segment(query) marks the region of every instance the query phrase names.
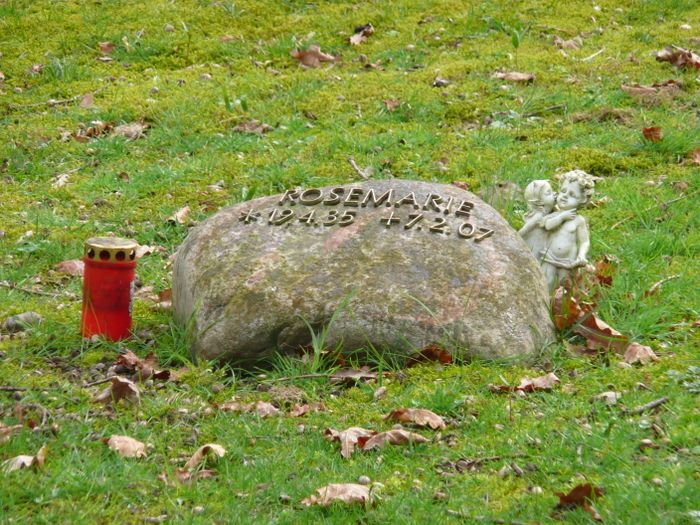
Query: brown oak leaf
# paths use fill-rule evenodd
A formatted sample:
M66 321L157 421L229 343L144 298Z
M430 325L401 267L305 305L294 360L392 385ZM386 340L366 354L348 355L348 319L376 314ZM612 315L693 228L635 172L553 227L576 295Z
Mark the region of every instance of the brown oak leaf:
M348 459L352 454L360 438L368 438L376 434L376 432L359 427L351 427L343 431L340 431L330 428L325 429L324 436L331 441L338 441L341 445L341 456Z
M418 352L410 356L407 361L406 367L409 368L418 364L428 362L439 362L443 364L451 364L454 360L448 351L441 348L435 344L431 344Z
M625 362L631 364L638 363L642 365L645 365L651 362L658 361L658 357L649 346L645 346L635 342L632 342L627 348L623 357Z
M26 468L42 468L44 465L48 450L47 446L43 445L39 450L35 456L25 455L20 455L9 459L3 462L2 466L3 470L7 473Z
M314 412L322 412L326 411L325 405L321 402L315 402L317 403L305 404L301 405L297 404L290 410L289 415L293 417L301 417L309 413Z
M603 521L597 510L592 505L591 501L597 498L602 497L603 493L601 489L588 483L580 484L575 487L567 494L559 492L555 493L559 498L559 502L554 510L571 510L578 507L582 508L592 516L595 521Z
M118 435L113 435L109 438L104 440L105 444L112 450L116 452L121 456L127 458L138 458L146 456L146 446L141 442L128 436Z
M428 439L419 434L400 429L393 429L388 431L375 434L370 437L364 437L362 436L358 438L358 447L362 450L371 450L375 448L383 448L386 444L397 445L403 445L411 443L423 443L428 442Z
M329 54L323 53L318 45L311 45L305 50L294 49L290 51L290 55L297 60L303 67L312 68L319 67L321 62L334 62L338 58Z
M220 445L211 443L199 447L189 460L185 463L184 468L187 469L191 469L196 467L205 461L209 457L216 459L223 457L227 451Z
M140 403L140 393L135 383L127 379L116 376L112 378L111 384L97 396L93 399L97 402L101 402L106 404L115 403L123 399L137 404Z
M628 338L616 330L611 327L591 312L587 312L581 319L578 325L574 328L573 332L585 338L587 346L590 350L596 350L600 349L605 350L611 349L617 352L622 352L628 343Z
M657 126L651 127L646 127L641 130L645 139L651 142L660 142L663 137L662 129Z
M355 503L366 504L370 503L370 492L368 486L356 484L330 484L316 490L316 493L302 500L302 505L309 506L313 505L328 506L336 502L351 504Z
M434 430L446 428L446 425L442 417L427 409L407 408L399 408L401 409L394 410L385 416L384 419L403 423L407 423L422 427L428 427Z

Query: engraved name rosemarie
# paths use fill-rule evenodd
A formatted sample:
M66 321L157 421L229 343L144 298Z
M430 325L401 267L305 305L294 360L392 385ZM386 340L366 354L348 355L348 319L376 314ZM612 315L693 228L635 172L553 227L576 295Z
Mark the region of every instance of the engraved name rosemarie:
M479 242L493 235L494 230L474 225L471 221L471 213L474 207L474 203L452 197L445 198L438 194L430 193L425 200L417 198L414 192L399 195L393 188L380 193L372 189L354 188L348 189L339 187L324 191L317 188L287 190L277 203L280 207L265 211L249 210L241 212L238 220L245 224L264 223L273 226L291 225L296 223L308 226L326 227L337 226L344 227L354 223L359 211L368 207L387 207L386 214L378 220L388 229L395 227L405 230L424 230L433 234L448 235L455 234L461 238L470 239ZM448 222L448 218L456 219Z

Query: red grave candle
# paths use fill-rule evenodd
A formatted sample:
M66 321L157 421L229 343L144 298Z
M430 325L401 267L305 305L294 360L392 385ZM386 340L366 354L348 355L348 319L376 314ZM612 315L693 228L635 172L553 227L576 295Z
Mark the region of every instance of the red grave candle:
M84 260L85 266L84 275L81 332L84 337L101 336L114 341L129 337L132 324L132 311L137 243L132 240L108 237L95 237L87 240L85 244Z

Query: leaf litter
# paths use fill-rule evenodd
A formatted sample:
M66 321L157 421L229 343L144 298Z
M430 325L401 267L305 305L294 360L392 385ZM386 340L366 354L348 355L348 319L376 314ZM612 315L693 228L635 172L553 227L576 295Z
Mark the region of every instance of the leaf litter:
M578 485L566 493L559 492L555 493L559 498L559 502L555 508L555 517L562 517L557 511L565 511L572 510L576 508L581 508L590 514L595 521L602 521L602 518L596 509L593 507L592 502L594 499L602 497L603 493L601 489L588 483Z
M42 468L44 465L48 451L47 445L43 445L39 450L35 456L25 455L20 455L9 459L3 462L2 466L4 473L9 473L18 470L32 468Z
M116 452L121 456L127 458L140 458L146 456L146 449L145 444L135 439L128 436L118 435L113 435L109 438L104 440L105 444L112 450Z
M115 404L123 399L129 402L136 404L140 404L140 392L136 384L129 380L118 376L112 378L110 385L94 398L94 401L109 404Z
M434 430L447 428L445 422L442 417L427 409L407 408L402 408L394 410L383 417L384 420L395 421L401 423L407 423L421 427L428 427Z
M309 68L315 68L320 66L322 62L333 62L337 60L335 56L322 52L320 46L315 44L309 46L306 50L294 49L290 51L290 55L297 60L302 67Z
M354 35L350 36L348 40L351 45L359 45L367 41L367 38L373 34L375 30L372 24L369 23L364 25L356 27L354 30Z
M347 484L332 484L316 489L316 493L302 500L301 504L307 506L317 505L320 506L328 506L337 502L348 504L367 504L371 503L370 487L358 484L349 483Z

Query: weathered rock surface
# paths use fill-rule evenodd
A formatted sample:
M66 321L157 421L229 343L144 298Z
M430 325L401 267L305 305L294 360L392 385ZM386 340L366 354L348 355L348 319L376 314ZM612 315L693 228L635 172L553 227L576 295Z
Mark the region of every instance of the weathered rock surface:
M312 341L307 323L317 331L330 323L326 343L330 348L341 343L346 350L370 347L407 355L433 343L460 354L494 359L535 353L553 338L546 285L538 265L527 246L498 213L474 195L453 186L405 180L383 180L317 189L291 190L283 195L261 198L224 209L193 229L177 253L173 281L173 303L176 319L184 325L190 322L195 334L194 352L198 357L243 363L269 357L273 352L294 350Z

